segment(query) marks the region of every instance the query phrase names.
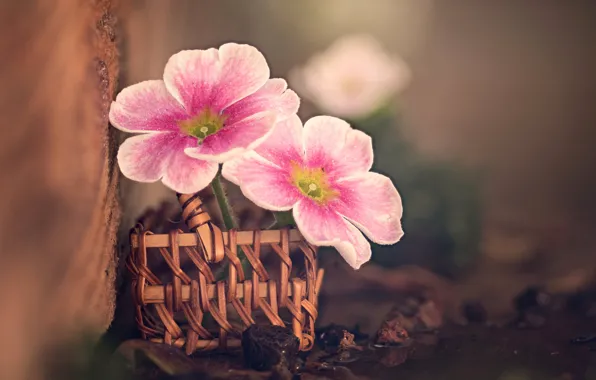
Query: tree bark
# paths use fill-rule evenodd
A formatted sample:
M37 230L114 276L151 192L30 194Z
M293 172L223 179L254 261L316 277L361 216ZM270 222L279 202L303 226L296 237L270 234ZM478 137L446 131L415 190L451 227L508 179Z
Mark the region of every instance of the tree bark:
M0 11L1 28L0 49L3 59L0 69L4 87L0 95L0 111L3 123L0 133L0 166L4 179L0 192L0 297L4 305L0 310L0 334L4 340L0 348L0 379L40 378L43 348L71 338L82 332L98 334L106 330L112 319L115 298L114 281L116 258L114 251L116 231L120 214L117 199L118 172L113 163L117 145L108 126L108 110L115 91L118 73L117 35L113 0L76 1L72 0L26 0L2 3Z

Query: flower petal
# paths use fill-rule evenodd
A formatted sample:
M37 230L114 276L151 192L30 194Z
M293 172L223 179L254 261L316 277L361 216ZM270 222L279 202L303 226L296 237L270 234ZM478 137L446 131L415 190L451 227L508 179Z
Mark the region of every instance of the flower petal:
M239 156L246 151L253 149L263 142L271 131L276 121L276 114L271 112L254 115L233 125L227 126L216 133L207 137L200 146L191 147L185 150L186 154L192 157L211 161L224 162L235 157Z
M186 194L193 194L208 187L217 174L219 167L219 163L195 159L190 157L184 153L182 148L173 154L169 162L165 173L162 180L165 185L179 193Z
M117 128L126 132L176 131L178 130L177 121L187 118L187 114L183 108L167 90L163 81L159 80L150 80L131 85L120 92L111 106L109 113L110 122Z
M195 115L201 110L210 104L214 90L219 84L222 69L217 49L212 48L207 50L184 50L171 56L166 65L164 71L164 79L165 85L170 93L181 103L190 115Z
M159 133L155 134L147 134L130 137L123 142L120 147L117 156L118 163L121 171L124 176L132 180L139 182L154 182L160 179L162 175L169 156L169 148L172 144L172 140L176 135L173 133Z
M291 71L289 76L291 85L303 96L310 98L319 108L328 112L333 115L354 119L365 117L386 103L393 94L404 89L410 81L411 73L406 63L398 57L391 57L373 36L362 34L344 36L337 40L325 51L312 56L306 65Z
M278 120L282 120L292 115L297 113L300 103L300 99L294 91L287 89L287 82L282 79L277 78L273 79L269 79L259 90L235 103L223 111L227 117L225 122L232 124L258 113L273 110L278 113Z
M379 244L393 244L399 241L404 235L401 224L401 219L403 212L401 197L390 179L378 173L370 172L339 181L335 184L340 190L340 196L329 206L346 218L360 229L373 241Z
M219 49L219 57L221 65L221 72L218 85L212 95L211 105L214 109L219 111L224 109L236 102L255 92L265 84L271 74L265 58L259 50L252 46L243 44L228 43L223 45Z
M308 199L303 199L296 204L293 210L293 216L302 235L312 244L319 246L332 246L336 248L349 265L355 269L359 269L361 265L370 260L371 254L371 249L370 245L361 232L338 214L329 208L323 207Z
M184 149L195 143L193 138L182 137L177 133L151 133L128 138L120 147L117 158L121 171L125 177L138 182L155 182L163 177L163 183L167 186L180 193L193 193L201 190L208 185L217 173L218 167L217 163L193 159L184 154Z
M362 132L351 128L348 123L338 118L327 116L318 116L310 119L304 125L303 139L305 150L306 165L310 167L322 167L331 179L338 179L366 172L372 167L373 157L372 141L370 137Z
M292 161L302 164L304 160L304 150L302 144L302 136L303 130L302 123L296 114L283 121L277 122L270 134L267 137L255 150L255 152L270 162L281 168L288 170Z
M222 174L228 180L240 186L243 193L246 197L258 206L267 210L280 211L290 210L300 197L297 188L291 184L289 172L271 164L253 151L251 151L241 157L234 160L228 161L223 165Z

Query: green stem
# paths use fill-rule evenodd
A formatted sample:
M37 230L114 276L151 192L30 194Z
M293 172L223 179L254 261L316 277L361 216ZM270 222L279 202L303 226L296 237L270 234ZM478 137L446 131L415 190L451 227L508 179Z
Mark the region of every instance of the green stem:
M296 223L293 217L292 211L284 211L282 212L274 212L274 216L276 221L275 224L275 228L278 228L290 226L294 226L297 224Z
M218 203L224 224L227 230L238 228L238 226L234 214L233 210L226 195L224 190L220 178L219 173L214 179L212 183L212 189Z
M220 174L218 174L212 182L212 189L218 203L224 224L227 230L236 229L238 226L234 212L232 207L223 188L220 178ZM251 266L242 248L239 248L238 252L238 256L245 274L246 278L249 278L251 271L250 272ZM218 281L226 278L229 264L227 261L215 274L216 280Z

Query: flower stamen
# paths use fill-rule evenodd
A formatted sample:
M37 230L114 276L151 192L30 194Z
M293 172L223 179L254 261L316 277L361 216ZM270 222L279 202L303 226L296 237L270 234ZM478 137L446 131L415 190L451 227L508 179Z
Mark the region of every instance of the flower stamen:
M190 119L180 121L179 123L180 130L185 134L197 138L199 146L205 138L217 132L224 127L225 120L225 116L215 112L208 108L206 108L200 112L194 117Z
M332 188L329 183L323 168L304 168L300 165L296 163L292 163L292 182L300 191L304 195L320 203L326 203L337 196L337 191Z

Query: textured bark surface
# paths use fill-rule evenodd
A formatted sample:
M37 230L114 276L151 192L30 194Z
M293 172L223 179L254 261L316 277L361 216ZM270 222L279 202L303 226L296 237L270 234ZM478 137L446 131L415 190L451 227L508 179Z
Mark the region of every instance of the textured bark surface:
M3 2L0 8L0 51L4 58L0 68L4 88L0 95L0 108L3 124L0 130L0 165L4 179L0 192L0 298L5 306L0 309L0 335L4 338L0 350L0 379L38 378L43 348L72 338L82 331L100 334L110 325L114 307L115 237L120 212L117 202L118 172L113 162L116 144L108 127L107 112L117 84L118 61L113 0L73 1L26 0L15 2Z

